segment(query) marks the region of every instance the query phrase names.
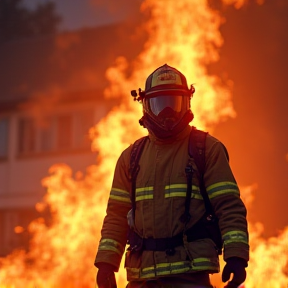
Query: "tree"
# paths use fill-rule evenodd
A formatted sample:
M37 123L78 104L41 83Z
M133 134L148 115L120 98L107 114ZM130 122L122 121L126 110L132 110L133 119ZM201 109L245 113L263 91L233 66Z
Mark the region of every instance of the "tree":
M35 36L51 34L57 32L58 26L61 22L61 18L55 11L55 3L50 1L43 4L38 4L35 10L29 10L23 6L22 0L0 0L0 43L2 43L13 40Z

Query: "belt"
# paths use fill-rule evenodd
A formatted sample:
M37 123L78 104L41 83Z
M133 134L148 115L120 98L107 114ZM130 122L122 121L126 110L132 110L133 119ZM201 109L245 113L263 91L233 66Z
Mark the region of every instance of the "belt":
M169 254L170 249L172 254L175 247L184 245L183 240L184 234L180 233L174 236L167 238L142 238L136 233L132 230L129 231L128 242L130 245L131 250L140 251L138 250L161 251L165 251ZM206 238L210 238L210 236L206 229L194 229L199 227L194 226L185 232L185 234L187 237L187 241L190 242L200 239Z
M142 241L142 248L143 250L162 251L166 251L166 250L174 248L178 246L183 245L183 234L181 233L169 238L143 238Z

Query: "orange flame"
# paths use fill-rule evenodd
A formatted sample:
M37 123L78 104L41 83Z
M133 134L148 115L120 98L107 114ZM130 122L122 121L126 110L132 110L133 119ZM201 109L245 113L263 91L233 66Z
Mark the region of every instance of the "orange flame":
M188 83L196 85L196 97L192 101L192 108L195 113L194 125L211 131L213 125L235 115L230 94L231 82L223 86L218 78L207 73L206 65L220 58L217 50L223 43L219 30L222 20L219 14L209 8L207 1L185 0L180 1L170 0L145 0L141 7L142 12L150 15L144 26L149 36L143 50L134 62L130 63L123 57L117 59L114 66L107 70L107 76L111 84L105 91L106 97L121 97L123 103L115 109L95 127L91 128L92 148L100 153L96 165L88 167L86 175L77 175L73 177L71 168L64 164L53 165L49 170L50 176L42 180L47 190L44 201L35 207L40 211L49 206L53 215L52 222L48 224L41 217L31 223L28 229L33 236L28 252L17 250L7 257L0 259L0 288L37 287L41 288L94 287L96 271L93 263L99 240L101 227L116 161L123 149L146 132L136 121L141 117L141 105L132 101L132 98L128 96L130 91L144 85L146 77L156 68L166 63L179 69L187 76ZM266 240L261 237L264 228L259 223L249 224L251 243L251 259L248 269L248 276L245 284L246 288L281 288L288 284L287 268L288 254L288 227L277 236ZM253 187L242 188L242 195L247 206L251 205ZM126 282L124 269L122 264L117 277L118 287L125 287ZM247 1L243 0L225 0L225 4L233 4L238 8ZM220 280L220 275L212 276L213 283L219 288L225 286Z
M25 229L21 226L17 226L15 227L14 228L14 232L17 234L19 234L23 232L24 230Z

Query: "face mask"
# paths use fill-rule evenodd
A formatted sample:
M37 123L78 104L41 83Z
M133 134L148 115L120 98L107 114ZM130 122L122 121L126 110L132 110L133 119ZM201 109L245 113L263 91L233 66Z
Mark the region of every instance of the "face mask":
M180 112L182 107L182 100L183 96L165 95L161 96L153 97L148 99L150 111L156 116L157 116L166 109L169 108L173 111L176 112Z

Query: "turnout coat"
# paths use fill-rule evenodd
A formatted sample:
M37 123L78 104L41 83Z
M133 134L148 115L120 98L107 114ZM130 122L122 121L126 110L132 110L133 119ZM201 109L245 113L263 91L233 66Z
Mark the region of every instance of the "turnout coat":
M188 152L188 143L191 127L187 126L184 130L173 139L165 140L160 140L151 135L145 145L139 162L140 170L137 177L135 199L136 203L135 218L135 231L143 238L170 238L194 226L205 213L204 201L200 193L199 184L197 173L193 173L192 184L192 192L190 206L190 212L191 218L186 225L179 220L185 210L185 202L187 183L185 168L189 159ZM240 197L239 189L229 165L224 146L219 140L208 134L206 138L206 147L205 152L206 164L204 178L205 186L216 215L219 220L219 225L223 241L223 254L224 260L230 257L239 257L249 261L249 248L246 215L247 211ZM146 250L135 252L127 249L125 255L125 265L127 272L127 281L144 280L189 273L202 272L212 273L219 272L219 265L218 254L212 239L208 238L202 238L189 242L184 237L183 244L174 248L174 253ZM98 263L105 262L114 265L117 272L126 246L129 227L127 221L127 215L131 208L131 178L129 172L132 145L123 151L117 162L107 208L107 212L101 232L101 237L95 261L96 268ZM197 168L192 158L192 166L197 172Z

